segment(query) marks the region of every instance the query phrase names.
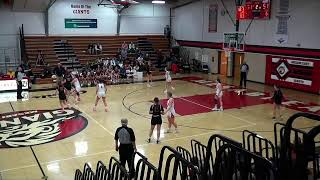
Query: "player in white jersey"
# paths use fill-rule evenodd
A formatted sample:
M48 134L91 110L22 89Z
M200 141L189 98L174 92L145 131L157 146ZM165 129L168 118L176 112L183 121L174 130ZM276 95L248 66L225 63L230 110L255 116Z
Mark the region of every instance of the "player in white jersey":
M80 97L81 87L78 77L77 73L76 75L73 76L72 84L74 88L73 89L72 93L77 102L81 101L80 100Z
M173 99L172 94L171 92L167 92L167 97L168 99L167 104L167 108L165 112L167 114L168 122L168 126L167 133L171 133L171 126L173 125L175 128L175 132L178 133L178 127L176 122L175 121L175 117L176 113L175 110L174 97Z
M216 89L215 89L216 91L214 99L214 108L211 110L216 111L223 111L223 103L222 99L223 95L223 88L221 82L221 81L218 77L216 80L217 85L216 83ZM219 109L218 107L219 104Z
M96 108L98 103L101 98L102 98L103 103L104 103L106 113L107 111L106 95L107 88L106 90L106 85L104 81L105 80L100 79L99 78L98 83L96 87L96 100L95 105L93 109L95 112L96 110Z
M165 68L165 79L166 77L165 91L163 92L167 93L168 91L168 87L172 86L171 87L171 89L174 90L175 89L172 84L172 78L170 74L170 71L167 70L167 68Z

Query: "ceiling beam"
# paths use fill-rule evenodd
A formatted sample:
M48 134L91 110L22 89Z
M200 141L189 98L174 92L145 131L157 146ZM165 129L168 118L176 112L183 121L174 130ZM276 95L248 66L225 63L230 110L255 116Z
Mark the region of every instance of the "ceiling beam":
M52 7L52 5L58 0L50 0L50 1L46 9L47 10L51 9L49 8Z

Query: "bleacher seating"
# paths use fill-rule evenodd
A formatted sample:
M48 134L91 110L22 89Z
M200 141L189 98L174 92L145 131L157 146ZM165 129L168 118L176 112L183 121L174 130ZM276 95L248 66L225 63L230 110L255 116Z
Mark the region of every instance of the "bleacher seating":
M144 38L152 43L152 48L156 50L160 49L166 51L168 50L169 46L168 40L164 36L160 35L143 35L138 36L25 36L26 53L29 61L31 65L36 65L36 58L39 50L41 50L44 56L45 62L51 66L55 66L59 61L54 48L54 42L64 40L71 46L73 51L76 55L77 60L79 60L80 64L83 65L90 61L95 60L100 57L114 57L117 53L123 42L129 43L132 42L137 43L139 38ZM91 55L87 53L88 44L98 43L102 45L103 50L101 54L95 55ZM35 72L41 72L41 67L37 67Z
M310 121L320 121L320 115L304 113L298 113L290 117L286 124L279 123L275 123L274 128L275 138L274 143L264 138L253 132L247 131L243 131L243 143L238 142L221 135L211 135L206 146L195 140L191 140L191 153L186 148L179 146L176 149L166 146L162 148L157 169L143 155L137 152L133 156L140 159L135 166L134 180L146 179L159 180L174 180L178 179L185 180L290 180L296 180L319 179L319 154L317 144L316 137L320 132L320 125L318 126L301 129L296 129L292 127L293 123L302 119ZM100 172L101 161L98 163L96 175L93 173L90 167L85 167L84 171L76 170L75 176L75 180L119 180L126 179L131 176L125 169L116 166L112 166L114 160L110 160L109 170L103 168L104 173ZM85 174L91 174L88 178ZM117 167L117 171L113 170ZM100 175L105 173L105 176Z

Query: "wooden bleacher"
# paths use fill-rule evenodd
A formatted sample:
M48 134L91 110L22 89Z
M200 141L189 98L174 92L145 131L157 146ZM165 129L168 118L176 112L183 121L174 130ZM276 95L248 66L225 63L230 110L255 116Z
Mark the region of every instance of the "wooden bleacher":
M88 62L93 61L100 57L106 58L107 57L114 57L117 53L123 42L129 43L133 42L137 45L139 39L143 38L151 42L153 50L161 50L164 52L168 52L169 46L167 39L161 35L141 35L139 36L25 36L26 51L28 59L32 68L34 74L37 75L41 74L43 71L43 67L35 67L37 55L39 50L41 50L44 57L45 63L48 63L52 70L60 61L54 49L54 42L58 40L66 40L69 45L71 45L76 57L81 65L85 65ZM103 49L102 54L96 55L91 55L87 54L87 49L89 44L93 44L98 43L102 45ZM36 83L40 84L44 83L46 84L51 82L53 80L51 78L43 79L37 78ZM150 61L155 61L156 57L154 55L150 57ZM132 54L128 54L129 59L134 57Z
M44 56L46 62L51 66L55 66L59 61L55 53L54 48L54 40L66 40L72 46L77 58L83 65L90 61L95 60L99 57L114 57L124 41L129 44L131 42L137 43L138 38L147 38L147 40L151 42L154 49L168 50L168 41L161 35L141 35L139 36L26 36L25 38L26 46L26 50L29 61L31 65L35 65L38 52L38 50L41 50ZM103 48L102 54L96 55L91 55L87 54L88 45L94 43L100 43ZM34 69L38 71L42 70L38 68Z

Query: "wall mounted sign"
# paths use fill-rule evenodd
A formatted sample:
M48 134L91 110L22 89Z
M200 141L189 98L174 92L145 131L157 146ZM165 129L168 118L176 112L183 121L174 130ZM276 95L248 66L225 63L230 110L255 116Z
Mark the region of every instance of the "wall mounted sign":
M71 9L73 10L73 14L90 14L91 5L90 7L90 5L76 4L71 4Z
M0 80L0 91L8 91L17 90L17 83L15 79L2 79L4 80ZM22 82L22 88L23 90L27 90L29 88L28 79L23 79Z
M299 58L284 57L274 56L267 56L266 72L265 83L271 85L276 84L282 87L286 87L310 92L318 93L320 88L320 81L319 83L320 75L320 62L316 60L305 59Z
M209 23L208 27L209 25L208 30L210 32L217 32L217 27L218 15L217 17L218 11L218 6L217 4L213 4L209 6Z
M65 28L97 28L97 19L76 19L66 18L65 21Z

